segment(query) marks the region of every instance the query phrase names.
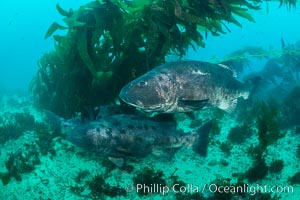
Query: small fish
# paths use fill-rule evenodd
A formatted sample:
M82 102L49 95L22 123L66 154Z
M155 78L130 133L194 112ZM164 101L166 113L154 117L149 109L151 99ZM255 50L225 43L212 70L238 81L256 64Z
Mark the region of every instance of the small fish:
M283 49L286 47L285 41L284 40L282 36L281 39L281 45Z
M147 112L169 113L184 112L189 112L212 106L217 107L228 112L232 112L236 108L237 99L238 97L248 98L249 93L246 88L245 84L239 81L235 77L235 73L225 65L198 61L179 61L175 62L170 62L160 66L152 70L124 86L120 92L119 96L124 102Z
M174 152L183 146L192 147L195 152L205 157L208 143L208 137L211 127L211 123L210 121L190 133L184 133L183 131L177 130L175 122L161 122L144 117L134 115L122 114L120 115L115 115L102 118L101 119L80 125L74 126L65 126L64 128L67 135L67 139L77 146L84 150L97 153L100 155L108 157L112 160L112 158L130 158L130 157L141 158L145 157L150 154L154 154L158 152ZM122 163L118 159L118 164Z

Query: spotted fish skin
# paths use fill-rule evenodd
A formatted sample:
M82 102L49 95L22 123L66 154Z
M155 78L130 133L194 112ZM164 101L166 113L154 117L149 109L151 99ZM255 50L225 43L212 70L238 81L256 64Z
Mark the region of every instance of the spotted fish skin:
M97 153L103 156L122 157L131 157L142 158L156 151L164 151L172 149L175 150L184 146L189 147L199 146L199 144L208 144L205 142L207 140L211 125L210 121L194 131L190 133L185 133L179 130L177 130L175 122L161 122L144 117L133 115L122 114L120 115L116 115L105 117L95 121L76 126L65 127L67 135L67 139L79 147L85 150ZM196 152L205 157L206 152Z
M153 69L147 73L129 83L122 88L119 96L124 102L147 112L169 113L184 112L189 112L201 109L205 107L215 106L226 111L234 110L237 98L241 97L248 98L248 92L245 85L234 77L234 72L224 65L198 61L178 61L176 62L170 62Z

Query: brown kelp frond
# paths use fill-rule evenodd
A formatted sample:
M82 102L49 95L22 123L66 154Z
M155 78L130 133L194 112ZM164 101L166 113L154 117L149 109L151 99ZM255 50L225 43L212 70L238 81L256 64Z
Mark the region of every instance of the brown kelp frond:
M60 7L60 6L57 2L56 7L56 8L60 15L67 17L71 17L73 15L74 11L71 9L68 10L70 11L67 11Z
M298 0L280 0L280 4L279 7L282 7L284 3L288 8L289 10L293 7L294 9L296 7L297 1Z
M52 35L56 30L64 30L68 29L68 28L58 24L59 23L53 22L55 23L52 23L45 35L44 39L46 39Z
M55 41L55 48L53 52L44 55L39 62L39 67L36 77L32 82L32 90L37 104L65 117L81 111L86 106L90 107L115 101L122 86L131 80L165 61L165 56L171 52L181 56L185 55L190 45L194 48L198 46L205 47L204 38L208 38L208 32L215 37L230 31L226 24L231 23L241 26L238 16L254 22L249 10L258 10L262 0L249 1L245 0L172 0L168 1L162 0L138 0L134 1L114 0L96 0L88 3L75 10L65 10L57 3L56 8L63 18L64 26L55 22L50 26L45 36L48 39L52 34ZM62 34L54 34L58 30L67 30Z

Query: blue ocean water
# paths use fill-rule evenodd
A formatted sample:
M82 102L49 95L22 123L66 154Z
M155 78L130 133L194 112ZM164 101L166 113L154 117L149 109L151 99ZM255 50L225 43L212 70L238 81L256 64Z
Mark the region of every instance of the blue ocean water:
M60 3L61 7L66 9L73 8L75 9L90 1L80 0L74 1L68 0L54 1L48 0L46 1L2 1L0 16L3 25L1 33L0 42L1 46L0 51L1 58L0 77L0 88L3 90L27 90L30 81L37 71L37 62L43 54L52 50L54 46L54 42L52 38L44 39L45 33L53 21L61 22L61 17L55 8L56 3ZM263 5L261 10L253 12L253 17L257 23L253 23L240 18L243 28L228 23L231 32L217 37L210 35L205 39L206 47L204 48L199 47L196 53L191 49L186 57L192 59L209 61L214 56L221 58L238 49L245 46L261 46L267 48L271 46L277 49L281 49L281 37L288 43L293 44L299 40L300 29L296 28L297 22L299 22L300 12L298 7L289 10L285 7L278 9L278 2L269 3L267 12L266 2Z
M243 27L241 28L232 24L228 24L229 28L231 32L227 34L216 37L210 36L207 40L206 48L202 49L200 47L196 53L191 51L190 56L193 58L197 58L207 60L211 59L212 55L221 58L238 49L249 46L259 46L267 49L272 48L280 50L282 47L281 38L285 39L286 44L295 44L299 39L300 30L295 28L300 16L300 12L299 8L291 9L290 10L286 7L278 8L277 2L272 3L262 3L262 10L251 12L251 13L256 23L250 22L244 19L240 19L242 23Z
M117 105L103 105L70 119L64 119L49 111L41 109L32 104L32 99L17 94L27 93L30 82L38 70L38 60L46 53L54 49L54 37L43 39L51 23L56 22L63 24L62 17L55 8L56 3L66 10L70 8L76 9L90 1L86 0L34 1L6 1L1 3L0 16L2 27L0 34L0 193L0 199L54 199L186 199L282 199L292 200L300 199L300 173L299 169L300 149L300 122L299 118L300 108L300 76L299 69L300 30L298 26L300 19L300 6L290 8L284 5L278 9L279 2L263 2L261 10L250 12L256 22L250 22L242 18L237 18L243 27L227 24L230 31L217 37L210 34L204 39L205 47L190 48L182 60L198 60L216 63L229 61L246 60L245 68L236 74L238 79L254 86L253 95L247 101L239 100L237 112L232 113L224 112L220 109L207 109L199 110L188 116L181 113L170 116L164 115L157 117L133 109ZM102 149L105 153L99 157L91 151L99 151L108 140L97 140L98 135L108 139L117 131L125 138L122 144L114 149ZM195 153L191 143L199 140L194 138L196 132L203 129L202 125L212 125L209 137L201 138L200 142L207 145L204 153ZM157 134L165 140L175 142L164 148L149 149L150 142L166 144L150 137ZM261 186L275 189L270 196L261 194ZM235 191L225 192L226 185L232 190L242 185L243 190L239 193ZM128 135L137 138L134 145L125 140ZM109 151L120 153L123 157L105 155ZM171 54L166 60L177 60L179 56ZM231 54L244 49L246 54ZM91 137L93 141L92 146L84 133ZM182 142L185 146L176 146L177 142ZM95 149L94 144L100 145L99 149ZM67 104L72 104L72 96ZM106 130L113 131L106 135ZM150 194L144 196L145 190ZM203 149L197 145L198 151ZM152 154L144 158L150 151ZM60 132L61 126L64 132ZM262 134L266 132L268 137Z
M55 1L47 0L45 1L4 1L1 3L0 12L1 24L2 24L0 41L1 45L0 52L1 57L0 78L0 89L9 91L16 90L27 91L29 83L37 70L37 62L43 54L53 49L54 45L53 39L44 40L45 33L53 21L61 21L61 17L54 6L58 3L63 7L68 9L71 8L75 9L89 1L82 0L70 1L72 0Z

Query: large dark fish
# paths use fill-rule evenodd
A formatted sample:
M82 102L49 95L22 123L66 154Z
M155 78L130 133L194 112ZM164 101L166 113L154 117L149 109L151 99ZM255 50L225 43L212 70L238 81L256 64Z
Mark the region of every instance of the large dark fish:
M121 91L119 96L126 103L148 112L170 113L181 112L188 112L200 109L204 107L212 106L216 106L226 111L232 112L236 106L237 98L241 97L248 98L248 93L244 84L236 79L232 70L225 66L220 64L214 64L206 62L196 61L180 61L176 62L169 62L154 69L124 86Z
M177 130L175 122L160 122L144 117L133 115L128 115L122 114L105 117L98 120L87 123L75 125L75 124L66 123L64 128L67 135L67 139L79 147L85 150L97 153L104 156L117 157L122 158L131 157L142 158L154 152L174 150L184 146L192 147L194 151L204 156L206 155L206 150L208 143L208 136L211 126L211 122L206 123L191 133L185 133L179 130Z

